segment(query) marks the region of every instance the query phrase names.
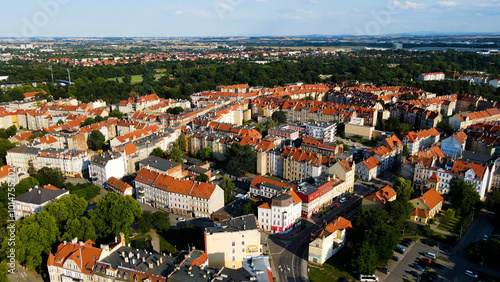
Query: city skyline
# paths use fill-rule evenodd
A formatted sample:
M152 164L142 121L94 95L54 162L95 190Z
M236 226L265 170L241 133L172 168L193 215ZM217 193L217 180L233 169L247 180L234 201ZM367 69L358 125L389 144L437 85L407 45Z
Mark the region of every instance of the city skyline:
M168 1L151 0L146 4L138 5L130 1L98 1L45 0L35 1L29 0L20 5L18 1L4 3L4 11L10 11L0 19L0 23L3 27L0 33L0 37L161 37L208 36L286 36L319 34L328 35L377 35L407 33L492 33L499 32L497 25L500 18L500 0L450 1L375 1L362 0L353 2L313 0L292 0L288 1L268 0L258 0Z

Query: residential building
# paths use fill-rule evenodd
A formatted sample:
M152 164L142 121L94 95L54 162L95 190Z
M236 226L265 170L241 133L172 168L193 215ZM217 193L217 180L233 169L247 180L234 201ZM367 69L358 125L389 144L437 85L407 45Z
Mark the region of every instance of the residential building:
M443 80L445 79L445 74L442 72L435 72L433 73L423 73L419 75L418 80L423 81Z
M388 186L386 186L364 197L362 201L362 208L368 210L369 210L382 207L387 203L396 200L397 194L392 187Z
M498 88L500 84L500 79L493 79L489 81L489 85L494 86L492 87Z
M330 172L329 175L336 175L339 179L344 181L345 182L345 186L350 190L354 187L355 178L356 164L352 161L344 160L342 160L337 162L330 168Z
M249 192L251 197L255 198L270 199L277 195L282 194L289 190L292 190L298 188L295 185L278 180L256 175L250 185Z
M178 163L172 162L171 161L154 156L151 156L138 162L139 170L144 168L174 177L179 178L183 177L182 172L182 165Z
M317 213L328 206L330 206L335 199L353 192L354 186L348 186L347 183L334 176L333 178L327 178L326 180L320 179L317 180L313 183L304 182L300 184L295 191L298 196L302 201L302 217L307 218L311 218L312 215Z
M422 130L418 132L410 132L404 136L401 140L402 144L407 146L410 154L412 155L416 153L425 147L430 147L438 142L439 142L440 136L439 132L434 128L430 128L432 129Z
M37 156L33 163L34 169L38 170L44 167L55 168L61 170L65 176L72 177L81 177L85 174L88 169L89 161L89 157L86 151L77 150L73 149L59 149L49 148L47 149L43 149L39 151Z
M97 261L114 253L121 247L125 246L125 238L122 232L120 234L120 238L115 238L115 240L109 244L98 247L93 241L89 240L85 242L80 241L76 238L69 242L60 243L55 254L50 253L47 262L48 275L51 282L72 281L90 282L99 281L94 279L93 271L96 265Z
M441 149L443 153L451 157L455 158L460 157L462 153L465 149L467 138L468 137L463 131L459 131L451 136L442 140L441 145Z
M131 196L133 195L133 187L127 183L123 182L113 176L108 179L106 183L106 187L107 189L116 193L120 195Z
M300 219L301 215L302 201L292 189L286 192L273 197L270 203L266 202L258 207L258 222L261 230L275 232L286 232L291 230L296 222Z
M306 133L305 135L310 137L313 138L321 140L324 142L334 142L335 140L337 126L336 123L330 122L323 122L319 121L317 122L311 122L305 123Z
M461 80L469 81L470 83L479 84L487 84L488 80L488 77L486 76L470 75L466 75L460 74L462 75L458 75L458 79Z
M320 153L309 152L300 148L285 147L282 154L283 160L283 178L292 181L302 181L312 177L318 177L327 173L329 169L336 161L334 156L324 156Z
M224 192L220 186L211 183L197 182L189 180L179 179L144 168L139 171L134 181L136 190L136 196L138 201L144 203L148 203L158 208L168 209L169 213L209 218L211 214L224 206Z
M332 222L328 224L318 232L312 235L313 241L309 243L308 262L318 264L323 264L331 257L341 250L345 244L346 240L347 230L353 227L350 221L342 217L339 217Z
M69 194L69 191L57 188L51 185L46 185L45 187L41 188L36 187L16 197L13 202L14 208L14 212L15 220L18 220L27 216L40 212L44 206L50 203L55 201L64 195Z
M25 171L30 171L30 168L34 168L34 163L37 157L40 150L39 148L31 147L25 145L21 145L8 150L5 152L7 153L6 158L7 163L13 167Z
M500 110L497 108L492 108L483 111L457 114L449 118L449 122L451 126L455 129L465 129L471 125L479 123L487 122L492 121L496 121L500 119Z
M421 197L410 200L410 203L412 203L415 209L414 209L410 218L414 221L425 224L427 224L428 220L433 218L441 209L443 204L444 199L442 195L435 189L430 189L421 196ZM437 178L438 183L440 178Z
M380 163L378 159L374 156L373 156L366 159L356 165L356 175L361 179L366 181L370 181L375 178L379 175L378 169L380 169L378 167Z
M120 180L125 174L125 162L122 154L118 152L107 151L97 155L93 156L89 164L89 175L93 183L102 187L105 186L104 185L110 177L114 177Z
M243 216L223 221L219 226L206 228L204 233L205 239L205 252L208 256L209 267L213 267L217 268L224 267L234 269L242 268L244 261L252 257L262 255L261 238L256 218L252 214Z

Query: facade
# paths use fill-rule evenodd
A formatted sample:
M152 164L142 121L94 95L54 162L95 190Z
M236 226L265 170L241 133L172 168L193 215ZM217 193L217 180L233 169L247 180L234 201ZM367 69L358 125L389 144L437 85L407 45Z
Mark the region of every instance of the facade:
M497 88L499 87L500 83L500 79L492 79L491 81L490 79L489 85L494 87Z
M487 122L492 121L496 121L500 119L500 110L497 108L492 108L483 111L466 113L461 114L457 114L449 118L449 122L451 126L455 129L465 129L471 125L479 123Z
M342 217L339 217L322 229L316 234L312 234L314 239L309 245L308 262L318 264L323 264L331 257L341 250L345 243L346 239L347 230L353 226L350 221Z
M337 126L336 123L320 122L315 122L313 123L307 123L305 124L306 130L306 135L309 137L321 140L324 142L334 142L335 140Z
M234 269L242 268L243 261L255 256L262 255L261 238L257 221L254 215L247 215L223 221L219 227L209 227L205 229L205 252L208 256L209 267L213 267L217 268L224 267Z
M373 156L361 162L356 165L356 175L361 179L366 181L370 181L378 176L379 172L378 171L378 167L380 163L376 157Z
M139 170L145 168L159 173L166 174L173 177L180 178L182 177L182 165L168 160L153 156L151 156L138 162Z
M168 209L170 213L200 217L209 218L211 214L224 206L224 191L218 185L175 178L167 175L143 168L138 174L134 181L135 185L137 200L143 203L148 203L158 208Z
M90 159L86 151L77 150L71 149L59 149L49 148L40 150L33 164L35 169L38 170L44 167L55 168L61 170L65 176L74 177L81 177L88 170L89 160Z
M317 213L331 204L337 198L353 192L354 186L348 186L346 182L341 180L334 176L333 178L322 180L318 180L313 184L305 182L300 184L298 188L295 191L298 196L302 201L302 217L307 218L311 218L312 215Z
M401 140L403 144L407 146L411 155L416 153L425 147L429 147L439 142L440 136L439 132L434 128L430 128L432 129L422 130L418 132L410 132L404 136Z
M64 195L68 195L70 191L59 189L51 185L48 185L40 189L36 187L16 197L13 202L14 210L15 220L18 220L28 216L32 215L41 211L45 205L55 201Z
M442 140L441 145L441 149L443 153L451 157L456 158L460 156L465 149L467 139L467 135L462 131L459 131L451 136Z
M270 199L277 195L282 194L289 190L293 190L297 188L295 185L277 180L261 176L255 176L250 185L249 191L251 196L254 198Z
M125 162L123 157L121 153L108 151L99 155L95 155L90 162L89 167L89 175L93 183L102 187L103 187L109 178L114 177L120 180L125 174Z
M6 159L8 164L15 168L20 169L24 171L29 171L30 167L34 167L34 163L38 154L40 150L39 148L29 147L25 145L21 145L8 150L7 151Z
M264 203L258 207L258 222L261 230L276 232L285 232L291 230L296 222L300 219L301 213L302 201L293 190L289 190L287 193L281 194L272 198L270 203Z

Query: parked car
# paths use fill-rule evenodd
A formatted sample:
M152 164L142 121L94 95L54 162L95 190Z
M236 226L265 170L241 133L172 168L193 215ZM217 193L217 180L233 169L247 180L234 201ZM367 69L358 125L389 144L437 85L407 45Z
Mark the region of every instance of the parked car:
M432 262L432 260L428 258L420 258L420 261L427 262L425 263L431 264Z
M419 264L422 268L427 269L429 267L430 263L420 260L418 262L418 266Z
M344 197L340 199L340 203L344 203L346 200L346 198Z
M409 271L409 274L413 276L414 277L418 277L419 275L416 271L412 270L413 271Z
M423 272L424 271L426 270L421 266L417 264L414 264L413 267L418 270Z
M389 269L385 268L378 268L379 271L385 274L389 274L390 273Z
M436 254L429 252L425 252L423 255L431 259L436 259Z
M482 240L485 241L489 240L488 239L488 235L483 235L483 236Z
M399 245L398 245L395 250L400 253L403 254L404 254L405 250L405 248Z
M398 255L394 254L392 258L393 260L398 261L401 259Z
M399 243L403 246L408 247L412 244L410 242L406 241L402 241Z
M471 270L467 269L466 268L465 273L466 275L474 278L478 278L478 277L477 273Z
M186 220L184 218L180 217L176 219L178 220L176 221L181 222L185 222Z
M339 203L334 203L332 207L336 208L337 207L339 206Z

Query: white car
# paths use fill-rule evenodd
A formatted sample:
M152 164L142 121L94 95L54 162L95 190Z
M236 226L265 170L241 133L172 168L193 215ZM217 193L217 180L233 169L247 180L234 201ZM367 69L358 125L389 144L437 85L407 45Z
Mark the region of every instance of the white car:
M487 241L488 239L488 235L484 235L482 239L483 241Z
M465 270L465 274L468 276L475 278L479 278L478 277L477 273L474 272L470 270Z
M346 200L346 198L344 197L340 199L340 203L344 203Z
M183 218L180 217L176 219L178 220L176 221L180 222L184 222L187 221Z

